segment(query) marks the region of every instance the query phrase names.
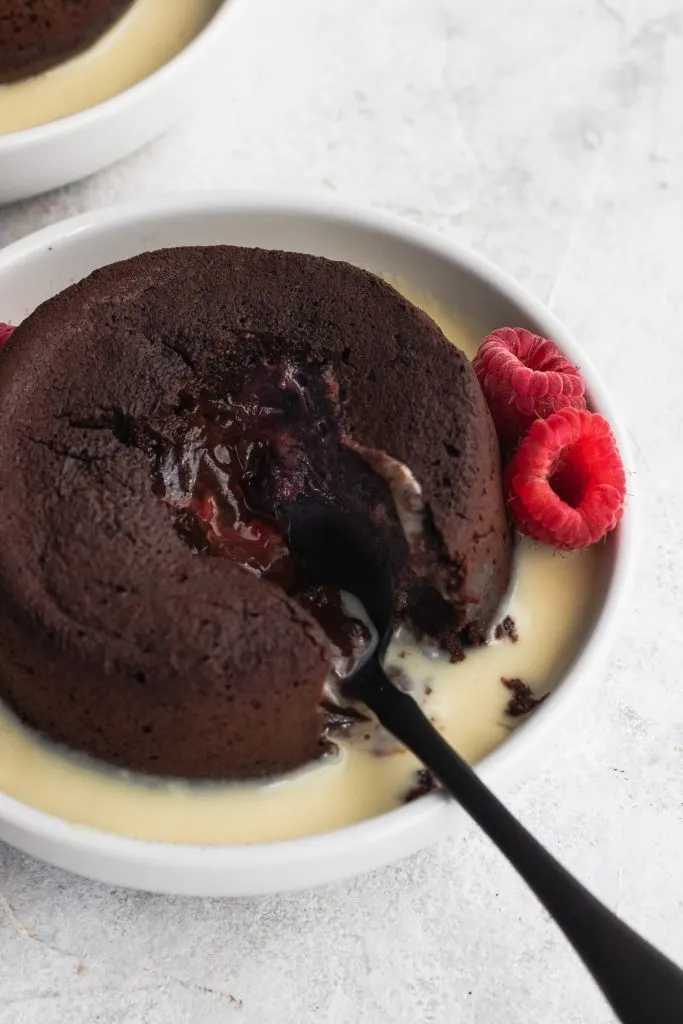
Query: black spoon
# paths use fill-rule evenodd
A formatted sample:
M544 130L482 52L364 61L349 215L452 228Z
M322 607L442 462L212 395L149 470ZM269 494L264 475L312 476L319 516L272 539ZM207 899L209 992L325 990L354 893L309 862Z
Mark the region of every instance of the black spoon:
M368 521L328 506L299 501L285 508L290 548L296 559L303 550L302 565L313 582L335 585L359 597L380 638L376 651L350 681L350 695L368 705L382 724L424 763L467 811L521 875L572 944L623 1024L683 1024L683 972L606 908L572 876L522 826L437 731L412 697L398 690L384 674L382 663L391 635L394 614L392 574L388 560Z

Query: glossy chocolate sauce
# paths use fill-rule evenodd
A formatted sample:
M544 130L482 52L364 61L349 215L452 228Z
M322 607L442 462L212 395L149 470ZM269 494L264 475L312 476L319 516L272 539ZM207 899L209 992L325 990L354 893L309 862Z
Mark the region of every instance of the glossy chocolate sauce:
M342 680L351 676L371 644L371 635L369 629L362 621L347 614L343 607L340 590L330 587L315 586L304 589L296 595L299 601L318 621L330 641L333 652L332 670L337 679Z
M304 388L291 367L260 365L250 368L240 386L233 391L219 396L206 392L181 395L170 422L170 435L158 437L154 470L154 490L179 513L177 524L182 537L198 552L230 557L249 571L268 578L289 590L295 581L292 560L283 539L279 511L282 502L294 499L301 491L315 491L317 481L303 440L314 426Z

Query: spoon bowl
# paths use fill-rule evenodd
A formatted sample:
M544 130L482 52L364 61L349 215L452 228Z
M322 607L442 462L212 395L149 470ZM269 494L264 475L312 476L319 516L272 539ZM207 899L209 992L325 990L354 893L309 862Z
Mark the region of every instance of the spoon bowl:
M390 562L367 518L334 505L320 503L313 500L304 499L288 504L282 509L288 546L298 568L312 584L335 586L354 595L360 601L378 634L376 657L382 658L390 641L395 618L394 607L394 584Z

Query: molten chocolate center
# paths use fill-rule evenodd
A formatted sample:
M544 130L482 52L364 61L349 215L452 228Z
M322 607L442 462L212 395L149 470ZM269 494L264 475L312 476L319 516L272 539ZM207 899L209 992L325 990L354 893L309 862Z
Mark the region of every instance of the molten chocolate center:
M170 505L179 511L178 529L194 550L229 557L251 572L267 577L291 591L295 579L292 559L282 537L281 505L303 494L324 495L325 487L313 464L331 429L322 418L316 418L300 375L290 366L259 365L250 367L238 388L220 397L203 391L196 397L185 393L165 423L160 422L154 470L154 490Z
M311 587L299 572L283 537L282 505L304 496L334 500L325 470L334 460L333 450L340 443L335 414L323 373L315 367L297 371L290 365L257 364L249 367L239 383L232 382L220 396L203 390L198 396L183 393L175 407L153 422L153 490L177 512L176 529L195 552L226 557L289 591L319 622L334 648L334 672L341 677L348 675L369 644L369 632L363 624L345 614L338 591L325 587Z

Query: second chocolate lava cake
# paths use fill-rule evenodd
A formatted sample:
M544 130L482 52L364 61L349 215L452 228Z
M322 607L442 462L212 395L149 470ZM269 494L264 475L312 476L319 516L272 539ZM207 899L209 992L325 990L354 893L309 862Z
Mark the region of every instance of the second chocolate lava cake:
M0 0L0 84L29 77L65 61L91 46L132 4L133 0Z

